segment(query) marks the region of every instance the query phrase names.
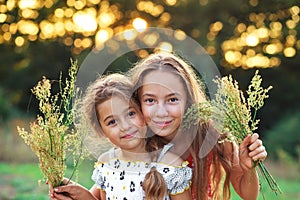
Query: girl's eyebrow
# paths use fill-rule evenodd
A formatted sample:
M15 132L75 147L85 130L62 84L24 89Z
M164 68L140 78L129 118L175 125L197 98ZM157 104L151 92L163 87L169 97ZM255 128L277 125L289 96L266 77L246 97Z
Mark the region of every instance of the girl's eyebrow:
M134 109L134 107L133 106L129 106L129 107L124 109L121 113L125 113L129 111L130 109ZM109 115L106 117L105 117L103 121L104 121L104 124L109 118L113 118L115 116L112 114L110 115Z
M166 97L177 96L183 96L181 93L177 92L173 92L171 93L166 95ZM141 96L142 97L146 96L149 97L155 97L156 95L150 93L146 93Z

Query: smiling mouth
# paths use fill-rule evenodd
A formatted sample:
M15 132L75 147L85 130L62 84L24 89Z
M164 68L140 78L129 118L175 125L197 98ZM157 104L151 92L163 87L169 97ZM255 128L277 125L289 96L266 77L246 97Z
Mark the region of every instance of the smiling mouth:
M164 128L168 126L172 123L172 120L168 121L165 121L161 122L157 121L153 121L153 123L157 126L161 128Z
M137 132L136 134L136 132L132 132L130 133L129 133L121 137L121 139L130 139L136 137Z

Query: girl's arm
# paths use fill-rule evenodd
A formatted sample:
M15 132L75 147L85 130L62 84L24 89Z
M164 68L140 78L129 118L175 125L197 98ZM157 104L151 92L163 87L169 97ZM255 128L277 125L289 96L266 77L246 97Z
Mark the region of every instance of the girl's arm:
M248 135L244 140L238 148L237 145L233 144L225 143L225 155L231 157L232 163L232 169L230 179L233 186L235 190L243 199L248 200L257 199L259 192L259 182L257 172L254 167L254 161L260 160L264 160L267 155L265 148L262 144L262 142L259 138L258 134L254 133L253 135Z

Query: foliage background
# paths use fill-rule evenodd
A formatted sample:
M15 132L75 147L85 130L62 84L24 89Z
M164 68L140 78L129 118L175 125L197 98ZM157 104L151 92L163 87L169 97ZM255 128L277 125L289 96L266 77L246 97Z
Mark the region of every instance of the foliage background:
M235 0L156 0L152 1L142 0L67 0L63 1L55 0L0 0L0 134L0 162L20 163L37 162L35 158L17 135L16 126L26 127L28 123L38 111L36 101L32 96L30 90L43 75L51 79L58 79L61 70L65 76L70 63L70 57L79 60L79 65L94 46L98 47L116 34L125 30L144 26L169 28L178 31L183 32L194 39L206 49L213 59L222 75L232 74L234 78L238 80L242 88L246 87L255 70L259 68L265 85L273 86L265 106L260 111L258 116L261 120L258 132L264 140L269 154L269 161L283 163L284 167L291 166L299 175L300 165L300 103L300 65L299 48L300 50L299 27L300 15L299 0L247 0L243 1ZM129 63L126 59L120 60L115 64L122 63L124 72L137 58L133 56ZM278 175L290 178L288 169Z

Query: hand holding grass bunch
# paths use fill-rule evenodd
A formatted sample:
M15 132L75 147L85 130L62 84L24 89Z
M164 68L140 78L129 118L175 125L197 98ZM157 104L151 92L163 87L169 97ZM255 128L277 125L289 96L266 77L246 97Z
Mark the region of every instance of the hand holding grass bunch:
M39 166L43 175L53 187L61 185L66 168L67 152L72 152L74 163L74 170L71 176L72 177L77 167L79 162L84 157L82 142L79 132L75 130L73 122L74 111L71 107L72 99L75 95L79 95L79 91L75 88L76 75L78 68L77 62L71 61L71 66L69 70L69 79L65 79L65 83L62 83L61 76L59 81L60 91L59 93L52 95L51 92L51 82L45 77L31 90L38 100L39 102L39 109L42 115L38 115L36 121L30 124L30 132L25 130L24 128L17 127L19 134L24 140L26 144L30 146L37 156L39 160Z
M256 119L257 112L264 104L264 100L268 97L268 93L272 86L265 89L261 87L262 79L257 70L246 92L249 98L245 99L243 92L239 88L238 82L231 77L233 76L228 76L221 78L214 79L217 85L217 91L214 99L210 101L193 106L189 109L186 115L186 122L185 126L189 126L192 124L196 124L199 120L205 123L212 120L216 129L221 133L226 133L225 139L219 142L225 141L236 142L239 146L249 134L252 135L257 128L260 119ZM280 188L272 176L265 167L260 159L253 164L258 165L261 176L262 175L267 182L271 189L276 195L281 192Z

